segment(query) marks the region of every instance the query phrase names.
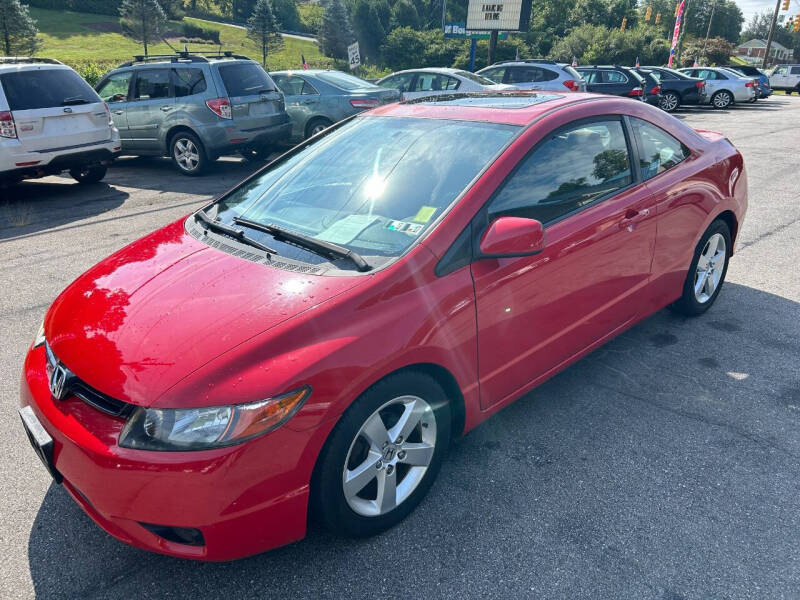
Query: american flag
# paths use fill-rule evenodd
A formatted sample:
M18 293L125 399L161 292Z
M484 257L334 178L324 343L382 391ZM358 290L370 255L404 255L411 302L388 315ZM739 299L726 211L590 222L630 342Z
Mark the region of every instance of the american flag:
M308 69L308 65L305 58L303 54L301 54L302 66L303 70L307 70Z
M577 57L575 56L573 56L572 65L570 66L575 67L579 66L578 65Z
M635 67L638 68L640 67L640 61L638 55L636 59Z

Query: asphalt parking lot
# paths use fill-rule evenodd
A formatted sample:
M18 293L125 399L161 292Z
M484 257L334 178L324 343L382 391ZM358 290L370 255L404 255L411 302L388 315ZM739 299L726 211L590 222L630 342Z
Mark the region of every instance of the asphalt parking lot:
M7 598L348 598L716 598L792 598L800 596L800 200L798 177L799 97L778 97L724 111L692 108L677 115L691 125L723 132L743 152L749 176L750 207L722 294L714 307L700 319L687 319L663 310L572 367L455 443L432 491L410 518L384 535L365 540L344 540L315 529L300 543L234 563L202 564L150 554L117 542L94 525L60 487L53 484L28 443L16 413L22 359L51 300L77 275L119 247L185 214L249 174L256 166L229 158L218 163L209 176L191 180L176 173L165 159L121 159L102 183L84 188L58 177L24 183L0 197L0 365L0 457L0 597Z

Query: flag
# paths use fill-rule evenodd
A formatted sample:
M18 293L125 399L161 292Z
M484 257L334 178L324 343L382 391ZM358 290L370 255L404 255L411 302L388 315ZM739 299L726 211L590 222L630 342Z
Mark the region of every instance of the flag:
M685 5L685 0L682 0L676 7L676 19L668 62L668 67L673 67L674 57L679 36Z
M638 68L640 67L640 61L638 56L637 56L635 64L635 67Z
M573 58L571 67L577 67L578 65L577 57L574 54Z
M308 69L308 65L305 58L303 54L301 54L302 66L303 70L307 70Z
M698 61L696 57L693 64L693 68L695 68L699 67Z

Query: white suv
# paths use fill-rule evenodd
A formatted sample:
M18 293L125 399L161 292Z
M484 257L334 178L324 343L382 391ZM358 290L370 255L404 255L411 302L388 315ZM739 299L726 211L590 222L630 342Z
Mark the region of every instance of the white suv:
M119 153L121 148L119 133L113 125L108 107L88 84L72 69L53 59L0 57L0 184L12 184L27 178L42 177L68 171L79 183L93 183L103 179L108 166Z
M789 94L796 91L800 94L800 65L778 65L772 72L769 77L770 85L774 90L782 90Z

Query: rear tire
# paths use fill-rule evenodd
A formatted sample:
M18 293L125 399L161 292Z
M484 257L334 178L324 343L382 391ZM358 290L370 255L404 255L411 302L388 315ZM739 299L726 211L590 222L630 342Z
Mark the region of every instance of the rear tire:
M92 184L101 181L105 176L108 168L104 166L90 166L81 168L71 169L68 174L80 184Z
M341 535L352 537L366 537L385 531L405 518L423 499L437 475L450 440L450 409L445 393L433 378L423 373L411 371L392 375L374 385L355 401L339 420L319 456L312 481L312 510L315 517L328 529Z
M305 134L306 139L316 135L332 125L332 123L330 120L323 118L319 117L313 119L307 124Z
M197 136L187 131L180 131L172 137L170 144L170 154L175 165L182 174L189 176L197 176L202 174L206 170L208 163L208 159L202 144Z
M712 96L711 101L712 106L717 109L724 109L729 107L734 101L733 97L730 92L723 90L718 92L717 92Z
M680 97L674 92L669 91L663 94L659 102L659 107L666 112L671 113L678 109L680 105Z
M727 271L732 246L730 229L723 220L715 220L704 233L696 247L693 259L686 277L681 298L669 307L674 311L687 316L697 316L708 310L715 301L721 291Z

